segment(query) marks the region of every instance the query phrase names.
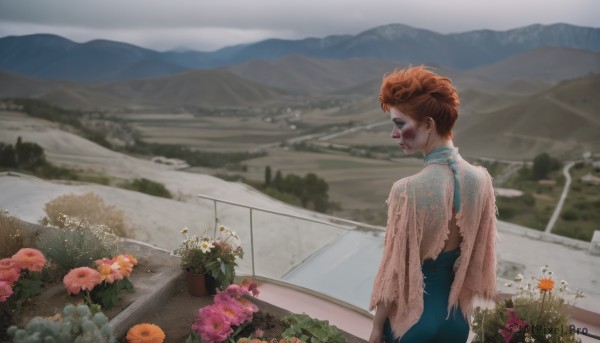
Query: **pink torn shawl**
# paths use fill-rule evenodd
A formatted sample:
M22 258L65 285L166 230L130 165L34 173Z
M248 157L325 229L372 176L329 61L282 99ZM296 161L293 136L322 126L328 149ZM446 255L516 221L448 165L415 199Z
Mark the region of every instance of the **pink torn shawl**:
M443 249L445 241L449 234L449 224L453 214L453 203L454 181L452 172L447 164L429 164L419 173L395 182L387 199L388 209L387 229L382 259L374 283L369 309L373 310L379 303L392 304L388 317L395 337L401 337L419 320L423 311L423 300L424 282L421 267L424 260L437 258ZM456 151L457 173L460 184L460 209L455 218L462 237L460 248L461 253L454 267L455 275L449 296L448 317L453 306L459 306L469 325L475 296L492 300L496 294L496 265L495 246L497 242L495 197L490 176L484 168L473 166L461 158Z

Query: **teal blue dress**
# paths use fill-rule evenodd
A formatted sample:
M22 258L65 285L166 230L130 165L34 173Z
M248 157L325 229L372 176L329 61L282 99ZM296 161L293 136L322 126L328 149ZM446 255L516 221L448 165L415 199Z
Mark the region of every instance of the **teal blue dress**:
M425 286L423 295L424 309L419 321L414 325L399 339L394 337L389 320L386 320L384 328L385 343L463 343L467 341L469 332L469 325L458 307L454 308L453 314L447 319L447 311L451 287L454 280L454 272L453 267L460 254L460 248L441 253L435 260L429 259L424 261L421 268L423 273ZM425 165L436 163L448 164L454 177L454 207L456 212L460 212L460 187L456 164L453 154L455 149L447 147L441 147L431 151L425 158Z

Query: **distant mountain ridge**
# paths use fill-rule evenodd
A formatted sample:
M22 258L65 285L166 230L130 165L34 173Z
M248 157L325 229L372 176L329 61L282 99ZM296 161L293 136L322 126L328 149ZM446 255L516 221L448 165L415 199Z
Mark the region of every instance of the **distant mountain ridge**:
M19 37L11 36L0 39L0 70L25 76L47 79L85 81L106 81L123 80L144 77L158 77L178 73L188 69L172 63L162 58L162 53L125 43L103 40L94 40L84 43L77 43L59 36L47 34L37 34Z
M59 79L89 82L123 80L138 78L158 77L179 73L189 69L204 69L228 66L253 60L273 60L292 54L331 59L346 59L354 57L362 57L417 64L431 64L464 70L496 63L530 49L545 46L552 46L586 50L594 52L600 51L600 28L581 27L565 24L541 25L537 24L506 31L481 30L452 34L442 34L401 24L391 24L374 28L355 35L343 35L295 40L270 39L255 43L228 47L213 52L181 51L159 52L125 43L102 40L96 40L84 43L77 43L59 36L43 34L16 37L12 36L0 38L0 70L25 76L46 79Z

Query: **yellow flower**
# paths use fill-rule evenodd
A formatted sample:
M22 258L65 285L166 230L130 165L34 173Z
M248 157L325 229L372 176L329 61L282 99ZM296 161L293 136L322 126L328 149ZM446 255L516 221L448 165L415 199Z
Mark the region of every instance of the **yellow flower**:
M126 338L129 343L160 343L164 342L165 335L162 329L158 326L153 324L144 323L135 325L129 329Z
M537 286L538 289L543 292L550 291L552 291L554 285L554 281L550 278L542 278L539 282Z

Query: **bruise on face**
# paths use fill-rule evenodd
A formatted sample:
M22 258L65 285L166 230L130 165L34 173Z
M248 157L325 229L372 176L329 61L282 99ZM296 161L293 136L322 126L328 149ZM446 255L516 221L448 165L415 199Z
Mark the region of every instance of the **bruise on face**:
M415 138L416 134L413 128L407 128L406 130L401 132L402 138L403 140L407 141L411 141Z

